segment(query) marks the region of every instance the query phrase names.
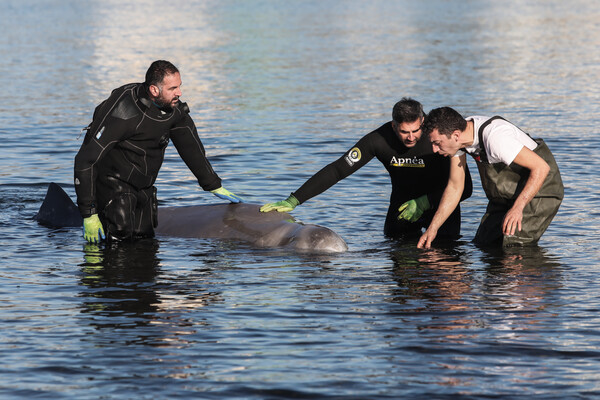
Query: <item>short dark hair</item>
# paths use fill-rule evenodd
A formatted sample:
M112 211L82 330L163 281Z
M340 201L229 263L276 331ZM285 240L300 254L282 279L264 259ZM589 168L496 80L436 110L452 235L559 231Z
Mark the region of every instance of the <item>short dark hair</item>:
M438 130L440 134L443 134L449 137L455 130L464 131L467 125L467 121L455 110L449 107L442 107L431 110L425 119L423 127L423 134L429 135L434 129Z
M145 80L145 84L148 86L152 85L159 86L162 82L165 76L177 73L180 71L170 62L165 60L156 60L151 64L146 73Z
M421 103L411 98L404 97L398 102L394 105L392 114L392 118L395 122L399 124L405 122L413 122L420 119L424 117L423 107Z

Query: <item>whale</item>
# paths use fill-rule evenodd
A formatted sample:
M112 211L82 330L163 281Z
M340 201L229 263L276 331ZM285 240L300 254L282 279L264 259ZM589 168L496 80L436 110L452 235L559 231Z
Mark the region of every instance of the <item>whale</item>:
M297 221L288 213L275 212L263 213L259 211L261 205L250 203L229 203L225 204L207 204L199 205L158 207L158 224L154 231L157 237L195 238L236 241L262 248L290 248L300 252L337 253L348 251L348 247L343 238L329 228L314 224L307 224ZM83 221L76 205L67 193L58 184L51 182L45 197L34 219L40 224L51 228L82 227Z

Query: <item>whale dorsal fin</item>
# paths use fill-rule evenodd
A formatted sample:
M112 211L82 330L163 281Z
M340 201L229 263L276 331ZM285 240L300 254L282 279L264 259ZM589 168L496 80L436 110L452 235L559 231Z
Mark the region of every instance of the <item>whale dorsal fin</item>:
M77 207L67 193L57 184L53 182L49 184L46 196L38 212L34 218L41 224L52 227L69 227L82 226L82 218Z

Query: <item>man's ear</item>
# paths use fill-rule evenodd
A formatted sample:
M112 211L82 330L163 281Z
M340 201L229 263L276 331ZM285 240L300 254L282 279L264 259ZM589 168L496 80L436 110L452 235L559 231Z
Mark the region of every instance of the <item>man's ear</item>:
M451 138L458 142L458 141L460 137L461 132L460 130L456 130L452 132Z
M159 87L155 85L150 85L149 87L149 91L151 95L151 96L155 97L159 97L160 91Z

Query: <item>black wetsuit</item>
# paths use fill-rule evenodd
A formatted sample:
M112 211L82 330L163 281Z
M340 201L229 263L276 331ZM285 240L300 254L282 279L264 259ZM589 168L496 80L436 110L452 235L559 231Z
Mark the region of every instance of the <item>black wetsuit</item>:
M172 109L162 109L150 100L146 86L141 83L133 83L114 89L109 98L96 107L93 118L83 143L75 159L74 173L78 207L83 218L98 213L108 235L117 238L146 237L153 236L156 223L156 190L153 186L164 158L164 152L171 139L182 158L193 173L204 190L213 190L221 187L221 180L211 167L186 104L180 102Z
M388 122L362 138L356 145L340 158L322 169L292 194L297 198L300 204L321 193L359 169L375 157L382 163L390 174L392 189L389 207L384 227L384 233L389 237L408 236L416 236L421 234L421 228L428 226L438 206L449 177L450 160L433 152L430 141L423 136L413 148L407 148L393 130L392 122ZM405 202L427 194L431 208L417 221L413 223L398 219L399 213L398 208ZM460 236L460 207L459 205L438 231L438 236L448 238L456 238ZM468 198L472 192L472 180L467 169L464 191L461 200Z

